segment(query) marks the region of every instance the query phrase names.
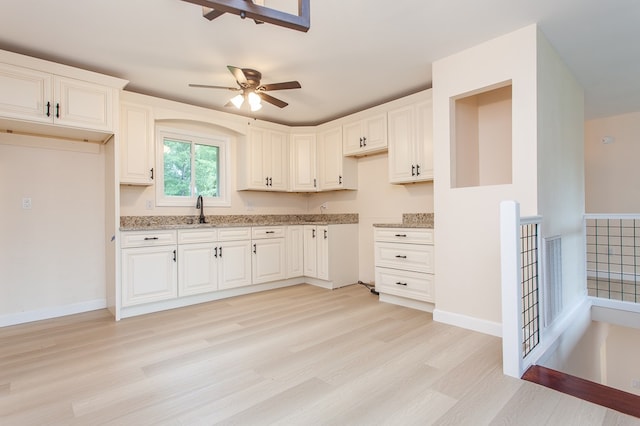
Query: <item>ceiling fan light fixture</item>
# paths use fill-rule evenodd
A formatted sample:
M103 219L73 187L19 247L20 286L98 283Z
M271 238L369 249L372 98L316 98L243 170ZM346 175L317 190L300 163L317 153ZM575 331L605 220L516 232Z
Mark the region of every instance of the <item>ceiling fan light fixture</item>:
M261 109L262 108L260 96L254 92L250 92L248 95L248 101L251 108L251 111L257 111Z
M238 94L230 100L233 105L237 108L240 109L242 105L244 102L244 97L242 94Z

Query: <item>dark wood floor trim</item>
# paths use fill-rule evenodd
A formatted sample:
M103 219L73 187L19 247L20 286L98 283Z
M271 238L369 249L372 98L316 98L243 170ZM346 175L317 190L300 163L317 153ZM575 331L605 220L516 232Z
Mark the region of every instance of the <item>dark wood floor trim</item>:
M640 418L640 396L626 392L600 384L566 374L555 370L540 366L532 366L525 373L521 379L529 381L558 391L617 411L626 414Z

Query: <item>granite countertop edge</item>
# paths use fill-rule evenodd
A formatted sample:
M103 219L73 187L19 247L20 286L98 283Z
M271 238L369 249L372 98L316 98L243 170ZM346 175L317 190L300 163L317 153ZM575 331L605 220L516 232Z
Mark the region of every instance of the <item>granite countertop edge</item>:
M373 224L374 227L381 228L411 228L434 229L434 213L404 213L402 216L402 223L377 223Z
M434 228L433 224L423 223L374 223L373 226L377 228L413 228L430 229Z
M204 224L198 223L198 216L121 216L119 231L130 231L192 229L273 226L302 225L310 224L315 225L354 224L359 223L358 214L325 214L321 215L257 215L207 216Z

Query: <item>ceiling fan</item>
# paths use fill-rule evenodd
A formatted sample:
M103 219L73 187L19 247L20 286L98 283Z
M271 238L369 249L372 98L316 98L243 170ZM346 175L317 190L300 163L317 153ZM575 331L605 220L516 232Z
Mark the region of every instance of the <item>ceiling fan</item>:
M262 85L260 82L262 75L259 71L247 68L240 68L233 66L226 66L237 81L238 87L232 87L197 84L189 84L190 87L194 87L220 89L241 92L231 99L225 106L235 106L239 109L246 99L252 111L257 111L262 107L261 100L281 108L285 107L289 104L264 92L280 90L301 88L300 82L296 81L268 84Z

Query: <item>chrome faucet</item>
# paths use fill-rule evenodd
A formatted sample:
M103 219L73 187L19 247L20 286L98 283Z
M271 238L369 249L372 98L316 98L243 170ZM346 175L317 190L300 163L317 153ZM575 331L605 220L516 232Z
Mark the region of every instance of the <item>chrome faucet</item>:
M199 195L197 199L196 208L200 210L199 223L206 223L206 222L203 210L204 210L204 204L202 195Z

